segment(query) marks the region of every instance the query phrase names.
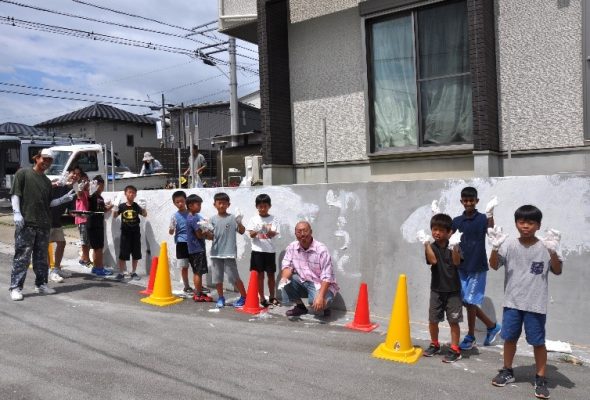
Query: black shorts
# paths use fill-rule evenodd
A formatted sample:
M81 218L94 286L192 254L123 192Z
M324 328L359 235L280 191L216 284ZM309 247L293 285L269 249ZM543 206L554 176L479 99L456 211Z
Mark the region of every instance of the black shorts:
M252 251L251 255L250 266L250 271L264 272L271 273L275 273L277 269L276 264L276 253L270 253L264 252Z
M193 274L201 276L204 274L208 273L208 269L207 262L206 252L202 251L204 252L194 253L188 255L189 263L193 272Z
M89 243L91 249L100 249L104 248L104 231L103 227L99 227L101 228L89 228L88 227L87 232Z
M463 306L460 292L456 292L446 293L431 291L429 309L429 322L436 323L444 321L445 312L448 323L458 323L463 321L462 310Z
M187 242L178 242L176 245L176 258L179 259L188 259L189 257L188 244Z
M119 259L124 261L128 261L131 255L134 260L139 260L142 258L141 249L141 233L138 229L138 231L122 231L121 233L120 250Z

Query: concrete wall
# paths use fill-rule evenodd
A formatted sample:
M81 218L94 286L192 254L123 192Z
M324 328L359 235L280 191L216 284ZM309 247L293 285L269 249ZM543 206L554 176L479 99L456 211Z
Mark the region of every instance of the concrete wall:
M411 321L427 323L430 272L424 261L423 247L414 240L417 230L429 228L430 204L433 199L439 200L442 211L454 216L463 212L459 201L461 188L472 184L479 189L481 210L492 196L497 195L500 202L495 215L496 223L512 236L516 235L512 213L519 205L533 203L544 212L543 229L552 227L563 231L562 246L565 258L563 276L550 276L550 295L547 338L574 342L583 345L589 345L587 316L590 311L587 287L590 277L587 259L590 252L590 177L569 175L478 179L470 180L442 180L344 184L279 186L224 189L231 197L231 211L240 208L248 219L256 213L254 198L261 193L269 193L273 202L271 213L280 218L282 234L276 245L281 250L294 239L293 229L297 221L303 219L311 221L316 239L327 244L331 250L337 279L342 289L337 306L353 312L360 282L368 282L371 313L388 319L399 274L407 274ZM142 221L143 255L158 255L160 242L168 242L170 265L174 265L174 244L167 232L169 218L175 210L171 201L172 191L139 191L138 197L148 201L148 218ZM489 272L485 309L494 318L501 319L503 292L503 270ZM120 221L107 218L107 265L115 265L115 250L119 244ZM246 236L238 236L238 264L241 276L247 280L249 263L250 241ZM213 196L220 188L190 190L186 193L197 193L204 199L202 216L214 215ZM176 288L180 287L178 271L171 267ZM114 193L104 193L105 200L113 198ZM146 273L143 264L139 272Z
M507 0L496 0L497 36L497 48L501 118L501 146L505 152L509 147L513 150L583 146L583 68L585 62L582 57L582 1L567 1L568 6L560 8L558 1L531 2Z
M357 7L359 0L343 0L321 1L295 0L290 0L289 3L290 19L291 23L296 23L334 13L348 9Z

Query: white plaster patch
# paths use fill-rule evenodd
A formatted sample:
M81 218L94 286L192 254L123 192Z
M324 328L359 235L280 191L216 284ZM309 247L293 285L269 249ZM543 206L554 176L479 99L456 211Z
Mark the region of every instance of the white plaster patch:
M347 222L346 215L351 211L359 211L361 202L356 193L346 191L342 190L338 191L329 190L326 194L326 203L331 207L335 207L339 209L339 216L337 220L337 226L334 235L342 240L342 244L332 252L332 256L337 272L341 274L352 277L361 277L360 272L354 272L346 271L345 266L350 260L350 256L345 253L351 244L351 240L350 235L346 229Z

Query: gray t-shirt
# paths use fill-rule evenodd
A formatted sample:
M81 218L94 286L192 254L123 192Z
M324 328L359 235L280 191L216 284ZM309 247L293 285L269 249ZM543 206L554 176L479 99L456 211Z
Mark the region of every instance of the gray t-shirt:
M504 288L505 294L503 306L525 311L547 314L548 290L548 273L550 269L550 255L547 249L540 240L530 247L523 246L517 238L510 238L499 248L499 265L505 265L505 273Z
M236 234L238 227L234 214L227 214L223 217L215 215L209 219L214 228L213 233L214 233L214 237L211 248L210 255L211 258L236 258L237 254L237 247Z

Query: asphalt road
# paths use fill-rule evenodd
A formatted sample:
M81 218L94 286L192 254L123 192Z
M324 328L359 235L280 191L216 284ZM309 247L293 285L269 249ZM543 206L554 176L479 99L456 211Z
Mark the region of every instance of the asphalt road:
M76 273L62 284L54 284L57 294L42 296L32 294L33 274L28 275L22 303L10 301L7 291L11 256L0 254L0 294L0 347L0 398L4 400L67 399L289 399L297 398L348 399L532 399L533 359L519 356L515 370L518 381L509 387L495 388L489 382L501 365L500 348L485 348L466 355L464 359L452 365L442 364L440 356L430 359L422 358L417 364L408 365L371 358L372 350L384 340L384 330L367 334L344 329L337 319L327 322L309 318L292 322L281 315L286 308L273 309L268 319L235 312L230 306L218 313L209 312L213 305L186 300L178 305L162 308L146 305L139 301L138 286L96 278L86 273ZM554 360L547 369L553 399L589 399L588 368ZM414 339L414 344L425 346L426 342Z

